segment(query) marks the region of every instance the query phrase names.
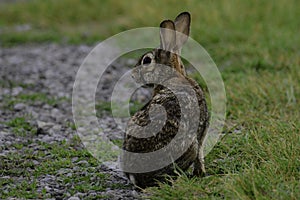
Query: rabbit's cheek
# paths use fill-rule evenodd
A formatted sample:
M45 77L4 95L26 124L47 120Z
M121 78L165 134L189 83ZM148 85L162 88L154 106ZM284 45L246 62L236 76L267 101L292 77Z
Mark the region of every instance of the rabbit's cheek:
M141 68L136 68L132 70L131 75L132 79L138 84L146 84L146 82L143 75Z
M138 73L136 69L133 69L131 73L131 75L132 79L136 80L137 76Z
M150 65L145 66L141 66L140 71L139 69L140 73L141 74L145 74L153 72L155 69L155 65L150 64Z
M138 82L144 83L144 84L150 81L149 78L150 76L149 75L153 73L152 70L153 70L152 67L149 66L149 68L147 67L143 67L136 69L132 72L132 76L135 81Z
M131 75L132 79L137 83L141 83L142 82L141 79L140 74L140 70L137 68L136 68L132 70Z

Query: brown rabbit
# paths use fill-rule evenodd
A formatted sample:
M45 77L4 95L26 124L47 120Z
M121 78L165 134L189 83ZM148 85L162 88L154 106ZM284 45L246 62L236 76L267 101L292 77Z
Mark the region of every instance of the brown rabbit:
M194 102L197 106L199 112L192 112L189 113L192 118L199 119L194 123L197 127L194 132L188 135L192 141L191 144L181 156L168 165L156 170L147 172L125 173L134 185L142 188L155 185L159 181L163 181L166 175L175 175L175 170L176 166L185 171L193 164L193 175L202 177L205 173L203 149L203 143L209 123L209 116L205 99L203 92L196 81L186 76L186 72L180 57L180 52L183 45L187 40L190 32L190 14L186 11L177 16L174 22L170 20L164 20L160 25L160 48L155 49L143 55L138 62L132 72L132 76L135 81L141 83L154 87L152 99L140 110L133 115L130 120L124 138L123 149L129 152L138 153L145 153L154 152L161 149L170 143L174 138L178 132L183 114L181 113L182 109L178 98L170 88L164 86L165 84L176 87L182 96L184 107L190 109L194 106L189 98L194 92L196 101ZM146 163L141 159L132 159L126 154L122 159L123 163L128 166L134 166L147 167L151 162ZM155 121L156 125L151 129L142 129L139 127L145 127L152 123L150 122ZM179 136L180 144L186 144L187 136ZM160 83L161 84L151 84L145 80L150 79ZM180 149L180 145L173 147L174 151ZM146 134L152 135L146 138L140 136ZM192 91L187 90L187 86L191 87ZM169 67L172 70L164 70ZM193 113L197 113L197 116L193 116Z

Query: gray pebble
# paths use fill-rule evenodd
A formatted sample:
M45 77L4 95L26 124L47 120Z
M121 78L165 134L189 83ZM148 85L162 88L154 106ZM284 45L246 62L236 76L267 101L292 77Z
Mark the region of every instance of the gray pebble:
M46 186L44 187L47 192L51 192L52 188L48 187L50 186Z
M34 160L32 161L34 165L39 165L41 163L36 160Z
M80 192L79 192L75 194L74 197L78 197L82 198L85 194Z
M80 198L75 196L73 196L68 199L69 200L80 200Z
M12 93L11 94L12 96L16 96L20 94L23 90L23 88L21 87L16 87L12 89Z
M18 103L14 105L14 110L16 111L20 111L24 109L25 109L26 105L22 103Z
M89 164L86 160L82 160L76 163L79 165L84 166L88 166Z

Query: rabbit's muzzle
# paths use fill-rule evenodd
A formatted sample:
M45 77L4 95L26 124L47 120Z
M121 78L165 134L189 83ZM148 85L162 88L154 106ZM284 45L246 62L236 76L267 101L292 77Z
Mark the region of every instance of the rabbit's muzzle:
M142 87L153 87L155 80L153 76L155 73L154 74L155 68L155 66L147 66L147 68L142 66L137 66L132 70L131 75L135 82L144 86Z
M164 85L165 82L171 78L175 77L179 77L180 75L175 69L165 65L156 63L146 66L138 66L133 69L131 74L136 83L145 85L146 86L150 87L154 85Z

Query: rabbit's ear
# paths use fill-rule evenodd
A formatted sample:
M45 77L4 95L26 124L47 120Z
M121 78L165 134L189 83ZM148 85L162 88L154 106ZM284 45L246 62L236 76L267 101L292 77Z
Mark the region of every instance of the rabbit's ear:
M173 21L169 20L164 20L160 25L160 48L165 50L169 51L173 50L176 45L176 38L175 25Z
M183 12L176 17L175 22L175 29L178 33L179 32L183 34L177 34L176 37L176 41L177 49L180 50L185 42L187 41L190 31L190 27L191 17L189 13L187 12Z

